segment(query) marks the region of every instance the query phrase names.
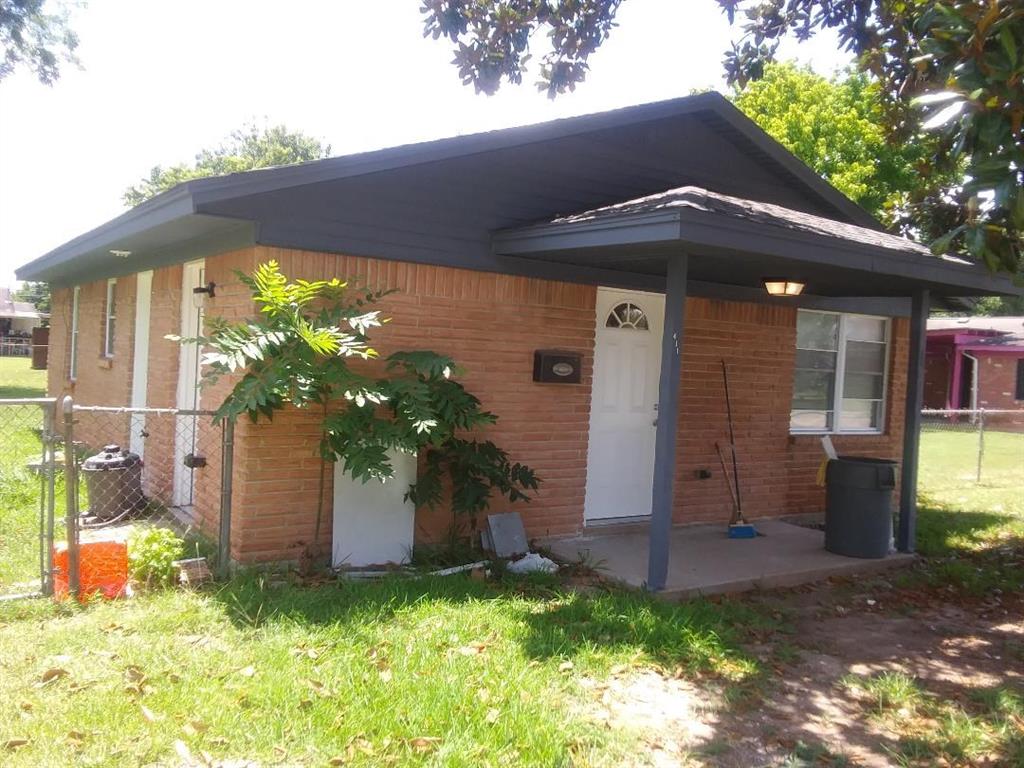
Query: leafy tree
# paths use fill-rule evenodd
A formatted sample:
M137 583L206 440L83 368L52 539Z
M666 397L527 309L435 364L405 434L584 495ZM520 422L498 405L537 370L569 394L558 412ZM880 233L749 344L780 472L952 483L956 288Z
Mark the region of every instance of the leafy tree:
M954 173L960 184L915 202L908 228L924 235L943 232L932 244L936 252L952 248L970 254L994 271L1019 272L1024 259L1024 7L1019 0L715 0L733 22L742 18L742 36L724 56L728 81L741 87L762 77L785 36L806 40L822 29L835 29L843 49L856 54L858 67L879 82L885 128L895 143L911 141L923 131L936 131L938 139L920 174L938 178ZM621 0L493 0L423 0L426 33L455 43L455 63L463 80L490 94L504 81L521 83L531 39L546 29L554 49L543 57L538 86L552 96L573 88L586 77L588 58L610 34Z
M769 134L842 192L874 215L893 222L909 201L934 190L928 179L919 173L932 148L928 141L894 144L883 128L878 84L862 73L826 78L792 63L774 63L767 66L762 78L737 91L733 98L735 104Z
M179 164L165 168L160 166L153 167L148 176L126 190L123 196L126 205L134 206L184 181L269 167L288 165L322 159L330 155L330 146L300 132L289 131L284 125L262 128L251 124L231 134L228 142L214 149L204 150L197 155L193 164Z
M18 289L13 294L14 299L20 301L31 302L39 312L47 313L51 313L51 294L49 284L44 282L26 282Z
M457 368L451 358L428 351L395 352L383 360L383 371L350 363L379 357L369 342L369 332L386 321L373 307L385 293L351 289L342 280L290 282L274 261L259 266L251 277L239 273L260 310L258 319L241 322L211 319L206 337L191 339L170 338L203 346L203 385L235 372L242 374L216 413L216 419L235 419L244 414L255 422L288 407L318 408L322 414L319 452L322 462L314 548L320 537L326 464L338 461L355 480L384 482L394 475L389 453L424 454L423 469L405 496L417 505L434 506L442 500L444 486L450 485L453 512L469 516L473 528L478 514L487 508L495 491L512 501L529 499L528 491L538 488L539 479L529 467L511 461L506 453L492 442L471 437L475 429L495 423L497 416L482 409L480 401L450 376Z
M56 6L56 12L46 13L47 0L0 0L0 81L10 75L20 66L24 66L34 73L41 83L51 85L59 78L61 63L78 64L75 54L79 37L70 29L67 9L63 2L51 2L50 6Z

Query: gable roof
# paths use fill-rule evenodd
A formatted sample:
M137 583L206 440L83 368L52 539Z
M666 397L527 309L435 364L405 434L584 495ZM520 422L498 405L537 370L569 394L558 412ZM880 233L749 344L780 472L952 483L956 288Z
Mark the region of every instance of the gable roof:
M453 251L474 254L483 269L491 268L489 232L633 198L684 184L697 184L872 229L880 229L880 224L771 138L720 94L704 94L542 123L379 150L295 165L185 182L19 268L18 278L64 283L138 271L243 243L304 246L388 258L428 260ZM127 261L110 254L112 250L133 252Z

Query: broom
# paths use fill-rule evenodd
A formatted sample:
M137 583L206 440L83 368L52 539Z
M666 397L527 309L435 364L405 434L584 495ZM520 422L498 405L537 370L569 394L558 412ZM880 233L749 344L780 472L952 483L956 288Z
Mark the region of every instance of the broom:
M733 477L731 482L726 471L726 480L730 485L730 491L735 490L733 497L734 506L728 529L728 537L740 539L753 538L757 536L757 532L753 525L747 523L743 515L738 470L738 463L736 453L729 382L726 363L723 358L721 362L728 421ZM719 451L722 467L725 472L725 463Z

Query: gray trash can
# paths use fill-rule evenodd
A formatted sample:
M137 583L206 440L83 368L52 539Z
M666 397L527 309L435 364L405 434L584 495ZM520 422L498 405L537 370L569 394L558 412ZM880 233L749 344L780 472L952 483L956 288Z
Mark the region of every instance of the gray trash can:
M146 502L141 485L142 463L138 455L122 449L116 443L104 447L100 453L85 459L80 470L86 481L89 504L88 515L102 521L108 521L137 511L145 507Z
M841 457L828 463L826 480L825 547L827 551L846 556L864 558L883 558L888 554L892 535L892 494L895 487L897 463L891 460L855 457Z

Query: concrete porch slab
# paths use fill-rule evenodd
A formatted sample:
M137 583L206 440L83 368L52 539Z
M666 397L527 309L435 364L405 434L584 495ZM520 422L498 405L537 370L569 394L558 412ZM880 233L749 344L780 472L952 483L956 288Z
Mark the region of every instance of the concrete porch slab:
M671 531L669 567L666 588L659 595L669 599L685 599L697 596L794 586L836 576L873 573L911 564L916 558L911 554L894 554L882 559L849 558L825 551L823 532L776 520L763 520L754 523L761 536L750 540L728 539L724 525L697 525L677 527ZM648 533L634 527L623 531L597 530L572 537L548 540L543 543L559 559L573 561L584 555L607 577L633 587L644 587L647 575Z

